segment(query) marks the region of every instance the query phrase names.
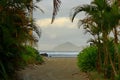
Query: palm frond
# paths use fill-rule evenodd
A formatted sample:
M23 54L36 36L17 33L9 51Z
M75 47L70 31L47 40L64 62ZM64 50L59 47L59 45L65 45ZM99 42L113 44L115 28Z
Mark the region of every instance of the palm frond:
M80 29L80 26L84 25L82 26L87 27L87 24L92 24L92 20L93 21L91 16L87 16L87 17L83 19L78 21L78 26Z
M53 13L51 23L53 23L56 15L58 14L56 13L60 10L59 9L61 2L60 0L53 0L53 8L54 6Z
M92 12L96 10L96 6L94 5L89 5L85 4L87 5L78 6L73 8L70 14L71 21L73 22L73 21L75 17L78 13L83 11L87 13L89 12L90 13L94 13Z
M39 7L35 5L34 4L34 9L38 9L39 10L43 13L45 12Z
M87 41L87 43L92 42L92 43L96 43L96 40L91 38Z
M41 34L41 30L39 26L34 23L34 25L32 26L34 30L32 31L35 31L40 38Z
M42 0L36 0L38 2Z

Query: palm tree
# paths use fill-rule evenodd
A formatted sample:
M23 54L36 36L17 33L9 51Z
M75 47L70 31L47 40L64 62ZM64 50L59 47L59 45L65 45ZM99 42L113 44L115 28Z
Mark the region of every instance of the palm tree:
M116 57L117 54L118 58L118 66L120 70L120 57L118 49L118 44L119 46L118 39L118 29L117 29L119 26L120 14L119 10L120 11L119 7L119 3L118 2L120 1L116 1L112 6L112 12L111 10L112 14L112 17L115 17L109 21L113 22L112 23L111 25L113 29L112 28L114 36L114 41L115 53L114 53Z
M75 8L74 9L71 20L73 21L75 16L77 16L75 15L82 11L86 12L87 16L87 19L79 20L79 23L83 22L81 23L85 24L82 26L86 28L84 29L89 29L89 32L94 36L95 35L99 36L98 37L97 36L98 40L100 46L100 37L99 39L101 30L100 29L102 28L98 27L102 25L101 24L99 18L100 14L98 13L101 13L97 10L97 6L92 4L94 3L93 1L91 5L87 5L79 6ZM98 62L99 60L99 67L101 62L100 57L100 49L99 51L100 48L101 47L97 45L98 49L99 53L98 51L99 58Z
M8 80L13 79L8 77L13 76L12 74L14 74L15 70L18 66L18 62L17 61L21 59L20 57L20 53L24 50L23 48L25 42L30 41L30 40L35 41L34 37L33 36L29 34L30 29L31 29L37 33L39 37L40 35L40 33L35 25L31 25L29 21L29 15L28 17L29 11L30 10L34 8L34 6L31 6L30 3L32 0L1 0L0 3L0 75L3 75L1 76L0 76L0 80Z
M98 70L98 72L101 72L101 61L102 63L101 58L101 53L100 55L101 51L101 47L100 49L102 43L101 42L100 36L101 32L100 27L97 27L99 26L95 23L93 18L92 17L91 15L90 17L88 16L82 20L79 20L79 26L82 26L82 24L85 30L86 30L85 33L89 32L93 37L95 39L91 39L87 42L91 42L98 47L98 51L97 62L96 66Z
M102 32L100 33L102 33L103 41L104 57L105 57L104 59L105 73L106 76L107 72L107 67L109 64L108 65L109 61L110 61L113 71L114 75L117 76L117 71L116 73L115 65L114 65L109 52L108 46L109 42L108 44L109 39L109 35L110 33L113 29L113 25L112 22L113 24L112 20L113 21L115 22L114 26L118 24L119 17L118 19L116 16L116 20L113 20L113 17L117 15L114 15L112 11L113 10L114 12L114 8L116 10L113 6L116 2L113 2L113 4L110 4L106 1L108 0L94 0L90 5L86 5L80 6L73 8L73 13L70 15L72 16L71 19L73 21L75 17L78 13L83 11L86 12L87 16L87 19L85 20L90 20L88 24L88 21L87 23L83 20L78 20L81 22L85 24L85 26L88 26L92 24L93 27L98 28L98 33ZM89 26L88 28L90 28Z

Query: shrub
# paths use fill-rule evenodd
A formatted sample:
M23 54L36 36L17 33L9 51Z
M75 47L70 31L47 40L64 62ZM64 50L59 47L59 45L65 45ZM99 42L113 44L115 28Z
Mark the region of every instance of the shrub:
M25 46L25 52L21 53L22 62L20 63L21 67L24 67L25 65L32 64L38 64L39 62L39 64L43 62L43 61L42 57L38 54L40 53L35 49L29 46Z
M81 70L86 72L87 71L91 71L95 69L96 69L96 62L97 52L97 48L94 46L90 46L86 48L81 51L78 56L78 65Z
M15 80L15 70L17 70L21 68L24 68L26 65L31 64L36 64L40 63L39 64L43 62L43 60L41 56L40 56L38 51L30 46L21 46L18 48L19 47L15 47L9 50L9 51L10 52L6 51L6 54L2 54L0 57L0 80Z

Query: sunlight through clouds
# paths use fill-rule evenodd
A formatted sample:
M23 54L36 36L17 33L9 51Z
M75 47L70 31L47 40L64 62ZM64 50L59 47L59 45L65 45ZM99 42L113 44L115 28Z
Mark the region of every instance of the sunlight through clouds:
M38 20L37 19L36 24L42 27L43 28L50 27L54 27L58 28L56 27L62 28L60 27L73 28L77 28L77 24L73 24L70 20L71 19L64 17L60 17L62 18L56 18L55 22L53 24L49 23L51 22L51 18L49 18ZM77 20L77 19L76 18L76 20ZM76 23L77 23L77 22L76 21Z

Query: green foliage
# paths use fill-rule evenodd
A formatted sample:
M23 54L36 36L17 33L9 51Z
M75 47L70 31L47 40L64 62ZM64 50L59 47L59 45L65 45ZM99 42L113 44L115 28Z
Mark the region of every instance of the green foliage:
M78 65L81 70L87 72L87 71L91 71L96 69L96 60L97 54L97 50L96 46L91 46L89 47L88 47L84 49L79 53L78 58Z
M84 19L80 20L79 21L79 26L83 25L84 29L92 35L94 39L94 43L97 47L98 49L98 53L97 57L98 59L97 63L98 69L97 67L98 72L103 72L105 78L112 78L112 80L119 74L120 70L120 54L119 43L119 39L118 34L119 36L119 31L118 26L119 28L120 12L119 4L120 2L117 0L110 0L112 1L104 0L94 0L89 4L87 4L73 8L73 13L71 14L72 16L71 21L73 21L76 15L81 12L84 11L86 13L86 17ZM111 34L112 32L114 36L114 39L111 41L109 41ZM86 63L88 62L83 58L83 62L86 61ZM84 65L88 65L86 64L83 64L82 67L82 69ZM89 62L89 58L87 58L88 60ZM80 62L79 65L80 66L81 66ZM84 56L86 57L85 53ZM85 67L84 71L86 69ZM101 36L101 41L100 39ZM82 52L81 54L83 55ZM82 59L81 62L82 64ZM102 46L101 44L102 42ZM87 54L87 51L86 52Z
M0 60L0 73L1 77L0 75L0 80L14 80L15 77L14 76L15 70L22 68L23 68L29 64L41 64L43 61L42 57L40 56L38 51L30 46L21 46L19 51L19 48L17 52L17 48L11 50L14 52L15 50L15 53L14 54L10 53L5 54L5 55L1 56L0 57L2 57L1 59ZM3 59L3 56L5 56L4 57Z
M96 72L98 71L91 71L93 72L89 72L90 80L110 80L108 79L104 79L104 75L101 73Z
M33 64L42 63L43 61L42 57L40 56L38 51L35 49L29 46L25 46L25 52L21 54L22 62L21 64L28 65L29 64Z
M113 80L120 80L120 74L114 77L116 78Z
M8 79L8 75L7 75L4 65L3 67L3 63L0 62L0 69L1 69L0 73L2 77L6 80ZM1 78L0 77L0 79L1 79Z
M40 36L40 32L39 31L35 25L32 21L32 18L30 21L30 11L35 7L31 5L30 5L32 0L0 0L0 80L14 80L15 76L14 78L15 70L17 69L21 66L28 63L32 63L32 60L35 61L37 60L38 52L34 52L36 51L31 48L30 49L26 48L25 44L27 43L34 42L36 41L35 37L31 34L30 35L30 31L34 31L35 32ZM33 50L30 50L31 49ZM31 62L28 62L29 61Z

